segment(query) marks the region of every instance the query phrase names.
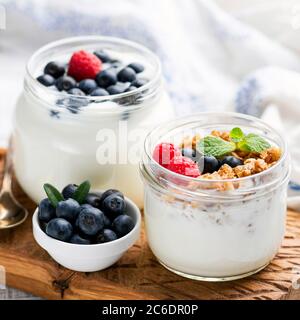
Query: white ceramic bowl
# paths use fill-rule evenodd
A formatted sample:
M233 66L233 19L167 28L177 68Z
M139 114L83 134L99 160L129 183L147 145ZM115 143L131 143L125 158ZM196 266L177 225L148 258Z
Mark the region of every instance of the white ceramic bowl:
M73 244L57 240L47 235L40 227L38 219L38 207L36 210L32 218L33 228L33 234L35 239L40 246L47 251L52 258L61 265L71 270L83 272L93 272L102 270L114 264L136 241L140 237L141 217L140 211L136 205L132 201L125 197L127 207L126 212L134 220L135 224L134 228L125 236L114 241L100 244L84 245Z

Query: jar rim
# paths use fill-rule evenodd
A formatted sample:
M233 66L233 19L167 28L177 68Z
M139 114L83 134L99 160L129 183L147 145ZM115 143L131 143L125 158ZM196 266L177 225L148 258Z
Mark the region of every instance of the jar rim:
M166 180L176 180L181 182L180 185L184 185L184 183L194 182L205 185L223 183L244 183L254 178L260 179L261 177L269 175L281 166L288 158L287 142L283 135L277 131L265 122L255 117L239 113L231 112L200 112L202 113L197 113L191 116L187 116L182 118L178 118L172 121L155 127L152 131L148 133L144 142L144 153L145 159L142 159L140 167L140 171L146 171L152 182L160 184L159 180L153 174L145 162L153 164L155 165L163 175L168 175L171 179ZM208 179L188 177L166 169L155 161L152 156L152 150L150 150L149 142L153 136L159 132L163 128L165 133L184 126L190 123L194 123L200 120L198 118L209 117L223 117L221 116L235 117L250 121L254 121L276 135L280 140L282 152L281 158L271 167L259 173L241 178L221 179ZM287 172L284 173L284 178L289 174L290 168L288 164ZM251 190L258 190L259 188L263 188L266 186L259 186ZM179 186L172 184L175 189ZM249 189L244 192L245 194L250 191ZM187 189L181 188L185 190Z
M127 40L116 37L88 35L86 36L81 36L65 38L51 42L43 46L33 53L26 66L25 87L36 88L36 90L29 90L36 96L47 95L58 100L69 99L73 101L85 101L87 104L92 103L108 102L121 101L121 99L139 95L144 92L156 86L161 87L162 70L161 63L157 55L143 45ZM98 45L102 43L109 43L113 45L120 45L125 46L141 54L145 54L150 59L154 66L154 70L153 77L144 85L129 92L125 92L108 96L81 96L72 94L62 91L56 91L52 90L38 82L33 73L33 67L36 60L41 56L50 50L72 44L77 45L81 42L83 46L93 42ZM123 112L123 110L118 110L117 108L113 108L102 110L98 108L101 113L115 113ZM127 106L129 112L142 107L138 103L137 105ZM52 109L54 107L49 104ZM36 91L40 92L37 95ZM45 103L47 104L46 98Z

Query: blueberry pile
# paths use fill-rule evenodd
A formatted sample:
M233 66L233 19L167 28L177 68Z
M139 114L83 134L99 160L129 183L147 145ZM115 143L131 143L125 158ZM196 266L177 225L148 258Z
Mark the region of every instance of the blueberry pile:
M43 74L37 77L37 81L47 87L51 87L55 88L59 91L63 91L69 94L79 96L106 96L120 94L125 92L129 92L141 87L149 81L141 76L145 68L142 64L136 62L125 65L120 61L112 58L104 50L98 50L93 53L101 62L103 66L100 71L94 78L87 78L77 81L68 74L68 64L57 61L51 61L45 66Z
M226 156L220 159L215 158L217 157L205 155L200 154L197 150L190 148L185 148L181 150L183 156L185 156L191 159L195 162L198 163L199 169L202 174L211 173L212 173L219 170L219 169L222 165L226 164L233 168L235 167L243 164L243 161L233 156Z
M43 231L49 236L58 240L75 244L89 245L90 244L98 244L112 241L122 237L129 233L134 227L134 222L130 216L126 214L126 203L124 199L124 195L118 190L110 189L101 194L90 192L90 183L87 181L78 186L71 184L65 187L61 193L54 187L45 183L44 188L48 197L42 200L39 205L38 212L39 223Z

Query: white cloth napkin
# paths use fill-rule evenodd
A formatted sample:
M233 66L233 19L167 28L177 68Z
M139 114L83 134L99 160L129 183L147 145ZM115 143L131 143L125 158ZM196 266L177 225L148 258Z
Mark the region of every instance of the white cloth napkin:
M169 93L174 103L178 116L200 111L233 110L262 117L273 126L283 131L288 141L293 161L292 181L290 185L289 206L300 211L300 151L297 143L300 139L300 130L298 124L300 117L300 47L297 30L300 26L300 10L292 1L256 0L227 1L223 0L159 0L155 1L143 0L93 0L86 1L69 0L1 0L7 12L7 29L0 32L0 142L6 143L11 127L11 114L16 97L21 90L25 64L29 56L40 46L50 41L72 35L95 34L116 36L130 39L145 45L157 53L161 59Z

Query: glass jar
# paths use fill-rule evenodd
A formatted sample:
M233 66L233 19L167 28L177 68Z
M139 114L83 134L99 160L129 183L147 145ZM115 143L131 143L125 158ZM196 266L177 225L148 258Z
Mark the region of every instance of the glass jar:
M90 180L94 189L102 189L113 188L121 190L141 207L143 203L143 189L138 170L138 165L143 148L144 138L151 128L161 122L172 119L174 110L163 86L160 63L157 57L146 48L132 42L114 38L93 36L64 39L60 41L54 42L38 50L31 58L27 66L24 84L24 89L18 100L15 111L14 148L14 166L17 179L24 190L34 201L38 202L44 197L43 184L47 182L61 188L70 183L79 183L85 180ZM81 96L72 95L43 86L36 79L43 71L44 66L50 61L68 61L73 52L83 49L92 52L99 49L104 49L113 57L125 63L136 62L142 63L145 67L145 76L149 81L141 87L130 92L103 97Z
M216 281L234 280L256 273L267 265L273 258L277 252L284 237L287 200L287 186L290 169L290 164L286 144L282 136L262 121L256 118L234 113L204 113L173 121L166 125L162 125L153 130L147 137L145 143L145 149L140 167L145 187L145 201L144 208L146 228L148 242L155 256L168 269L180 275L197 280ZM186 135L192 135L199 134L203 137L213 130L228 131L235 127L240 127L244 132L261 134L272 144L282 149L282 156L276 164L261 173L247 177L225 180L211 180L187 177L167 170L152 159L153 150L159 142L170 142L178 145Z

